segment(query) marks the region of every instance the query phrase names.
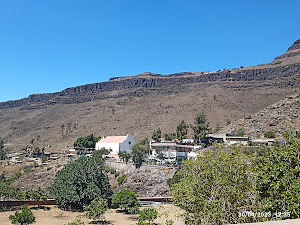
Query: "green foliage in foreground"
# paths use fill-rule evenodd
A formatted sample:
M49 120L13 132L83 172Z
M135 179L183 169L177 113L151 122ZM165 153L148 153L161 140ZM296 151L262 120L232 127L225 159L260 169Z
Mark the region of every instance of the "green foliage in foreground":
M110 197L112 193L107 174L104 172L105 168L103 160L99 157L93 155L92 158L79 158L78 160L69 162L64 168L57 173L54 183L51 190L51 194L56 197L55 198L59 205L65 207L69 206L73 208L83 209L83 206L90 204L93 199L100 196L106 199L106 198Z
M28 205L23 205L21 212L17 211L14 215L10 215L9 218L11 220L12 224L18 224L18 223L22 225L29 224L35 222L35 217L32 212L29 208Z
M194 161L185 161L185 169L180 172L182 177L178 183L174 183L171 188L171 194L174 202L186 210L185 217L186 224L225 224L232 223L251 222L256 221L249 218L239 218L239 211L246 210L256 212L262 209L256 200L258 195L255 188L255 177L251 172L251 159L235 150L224 151L220 148L205 152L201 157Z
M148 225L152 224L153 220L154 220L158 217L158 213L156 209L152 207L148 208L146 208L140 211L139 220L139 221L143 221L145 225L146 224L150 224ZM148 221L148 223L147 223L144 221Z
M127 189L122 189L121 191L116 194L112 200L112 202L113 206L118 207L128 212L129 211L133 208L140 207L137 197L135 193Z
M284 213L288 213L288 215L284 215L283 218L300 218L300 139L297 132L291 132L286 135L286 144L271 151L269 157L260 157L256 162L256 169L258 176L258 188L260 195L260 199L266 206L266 210L270 212L274 215L279 212Z
M103 220L105 219L103 215L108 209L108 205L107 200L100 197L98 197L92 201L90 205L84 207L84 210L87 211L87 217L96 221L99 220Z
M267 151L263 154L252 153L244 151L242 147L234 147L230 149L226 149L221 146L215 148L204 153L194 161L186 161L184 165L176 176L178 176L171 184L171 192L174 202L186 210L185 217L186 224L230 224L289 218L300 218L300 132L291 132L286 135L286 144ZM240 216L245 211L254 213L267 213L267 216Z

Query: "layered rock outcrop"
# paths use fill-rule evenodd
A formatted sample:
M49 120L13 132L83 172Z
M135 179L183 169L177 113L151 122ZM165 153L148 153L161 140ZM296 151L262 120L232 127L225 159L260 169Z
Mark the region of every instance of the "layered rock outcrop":
M244 68L220 71L216 72L186 72L167 75L155 74L148 72L143 73L136 76L126 77L115 77L106 82L97 83L68 88L60 92L41 94L34 94L20 100L3 102L0 103L0 109L18 107L38 103L41 108L41 104L49 105L54 104L73 104L86 102L101 99L124 96L137 96L145 94L154 88L159 89L171 87L177 87L183 85L197 83L226 82L232 82L232 86L237 86L241 82L249 82L263 81L267 85L278 86L287 85L291 86L300 84L300 57L300 40L297 40L288 50L286 53L278 57L271 63L255 67ZM282 63L281 59L287 58L294 58L290 63Z

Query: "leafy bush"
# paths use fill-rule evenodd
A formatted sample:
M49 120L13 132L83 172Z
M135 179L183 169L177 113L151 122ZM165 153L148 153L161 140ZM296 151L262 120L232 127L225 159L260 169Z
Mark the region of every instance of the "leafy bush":
M267 131L265 131L264 136L266 138L275 138L275 133L273 131L269 130Z
M150 223L158 217L158 213L156 209L152 207L149 208L146 208L140 211L139 220L140 221L148 221L148 223L149 225L153 223Z
M127 189L123 189L115 195L112 201L113 206L118 207L128 212L129 212L130 209L135 207L139 207L140 205L138 201L137 197L135 193Z
M20 223L21 225L26 224L30 224L34 222L35 222L35 217L32 212L29 208L28 205L23 205L21 212L17 211L14 215L10 215L9 218L12 222L12 224L15 224Z
M284 213L288 211L289 215L284 215L284 218L300 218L300 209L299 205L300 199L300 163L299 159L300 153L300 139L298 132L287 133L286 140L286 144L280 147L276 147L271 152L268 157L260 157L256 162L258 174L258 190L260 194L260 199L266 206L266 211L272 212L272 216L278 212Z
M87 216L89 219L98 220L104 220L104 214L108 209L108 205L107 200L100 197L99 197L95 199L89 204L90 205L84 207L84 210L87 211Z
M124 181L127 177L127 174L123 174L117 178L118 185L120 186Z
M85 137L81 137L76 140L74 144L73 143L74 148L78 149L85 148L95 148L96 141L97 142L100 138L101 137L94 137L94 135L92 134Z
M249 222L255 222L255 218L241 218L238 214L241 210L245 209L249 211L257 212L260 210L260 206L256 201L258 194L256 190L255 177L251 172L251 160L250 156L244 155L240 149L227 149L227 151L220 147L216 148L203 153L202 157L198 157L195 161L185 161L184 170L181 171L181 178L178 183L174 183L171 187L171 193L173 201L184 209L186 212L184 216L186 224L223 224Z
M61 169L57 174L53 185L51 189L51 194L54 195L58 204L64 207L69 206L73 208L82 209L84 205L90 204L93 199L100 196L104 198L110 197L112 193L107 174L104 171L104 163L102 159L93 155L91 158L79 158L78 160L70 162Z
M76 216L76 220L72 222L68 222L67 224L64 225L82 225L86 224L82 221L81 216Z

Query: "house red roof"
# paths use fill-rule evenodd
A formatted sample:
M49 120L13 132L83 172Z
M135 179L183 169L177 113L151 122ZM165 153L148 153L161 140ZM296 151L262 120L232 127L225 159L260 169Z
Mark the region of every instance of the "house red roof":
M108 136L103 138L98 142L101 143L121 143L128 137L126 136Z

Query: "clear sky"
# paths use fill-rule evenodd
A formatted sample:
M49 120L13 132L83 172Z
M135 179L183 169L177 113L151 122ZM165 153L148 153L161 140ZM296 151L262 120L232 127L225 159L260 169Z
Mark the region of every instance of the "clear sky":
M188 71L213 71L219 69L253 65L270 62L277 56L284 53L293 42L300 38L300 0L235 0L79 0L0 0L0 101L20 99L34 93L43 93L60 91L66 88L85 84L106 81L111 77L135 75L147 71L156 73L165 74Z

